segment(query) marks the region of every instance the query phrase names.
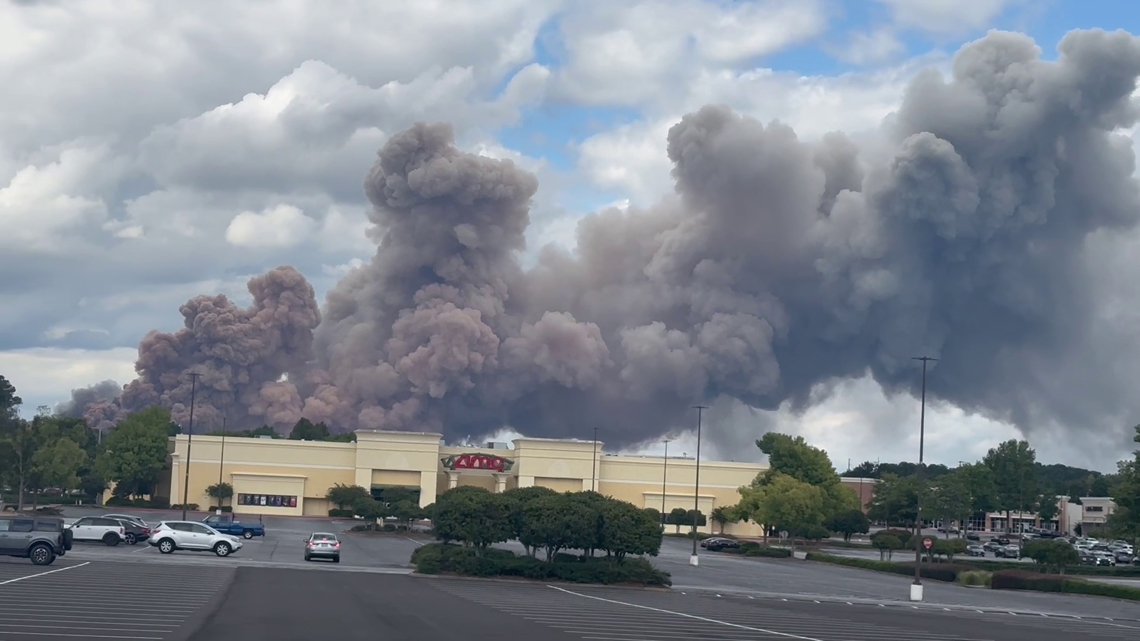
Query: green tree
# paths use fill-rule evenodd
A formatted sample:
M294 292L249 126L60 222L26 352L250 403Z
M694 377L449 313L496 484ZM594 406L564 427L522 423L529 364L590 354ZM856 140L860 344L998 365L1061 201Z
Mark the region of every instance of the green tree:
M12 383L4 376L0 374L0 416L14 417L23 402L21 398L16 394L16 390Z
M526 524L525 515L525 508L536 499L552 496L558 496L557 492L549 488L538 486L529 486L507 489L502 495L507 502L510 510L510 516L511 538L518 540L522 543L528 556L534 556L537 549L526 536L524 529Z
M362 502L368 500L372 500L372 496L368 489L355 485L346 485L337 483L326 492L326 498L333 504L342 509L353 509Z
M599 548L620 563L628 555L648 555L656 556L659 552L663 537L659 522L643 510L627 502L613 499L606 499L601 508L602 524Z
M35 476L34 457L42 442L42 432L33 421L28 421L17 417L8 421L3 435L0 439L0 461L4 466L5 476L17 487L17 509L23 510L26 495L30 485L39 485Z
M289 436L289 440L299 440L322 441L328 440L330 436L329 428L323 422L315 424L305 418L301 418L294 426Z
M741 489L741 499L738 509L751 520L769 527L794 533L812 526L820 526L825 518L825 496L823 490L816 486L781 473L768 476L764 483Z
M1058 499L1056 496L1050 493L1046 493L1041 495L1036 502L1036 511L1043 523L1047 523L1057 518L1060 510Z
M890 560L894 550L899 550L904 548L903 542L897 537L890 535L884 535L872 538L872 546L880 551L880 560Z
M1140 448L1134 451L1132 460L1125 460L1118 463L1118 480L1111 493L1117 508L1109 517L1107 525L1118 537L1137 543L1140 539ZM1134 442L1140 443L1140 424L1134 428Z
M168 453L168 429L171 424L170 412L160 407L152 407L132 414L115 426L103 440L102 447L96 462L96 469L102 478L116 483L126 495L136 496L152 493L165 466Z
M718 526L720 534L724 535L724 529L727 524L739 522L741 519L734 506L718 506L713 509L709 516L712 522Z
M489 546L509 539L511 535L510 510L509 500L503 498L503 494L493 494L481 488L467 486L449 490L438 497L433 512L433 524L436 537L443 541L457 541L474 548L481 556Z
M390 512L389 516L396 518L405 528L410 529L414 521L423 517L423 511L418 504L410 500L400 500L390 505Z
M1048 569L1056 569L1059 573L1064 573L1065 567L1071 565L1076 565L1080 563L1080 556L1076 549L1063 540L1036 540L1028 542L1024 545L1023 554L1032 559L1038 564Z
M873 495L868 507L868 515L871 519L893 525L913 528L917 515L917 503L919 495L926 486L926 481L913 477L899 477L888 473L877 483L873 491Z
M223 505L225 501L231 499L234 494L234 490L231 484L223 482L209 486L206 491L207 495L217 500L219 507Z
M1006 513L1006 528L1009 532L1012 523L1011 516L1013 511L1021 512L1033 506L1040 493L1035 464L1035 452L1025 440L1008 440L989 450L983 459L983 464L992 471L996 490L996 509Z
M58 488L66 492L78 488L80 484L79 472L88 463L88 455L79 445L69 438L58 438L39 448L33 456L33 466L36 475L45 486Z
M851 536L855 534L865 534L869 532L870 524L868 517L864 514L862 510L848 510L833 515L826 521L825 526L831 531L842 534L845 541L850 541Z
M768 456L769 466L769 473L786 475L807 484L822 487L839 484L840 480L826 452L810 445L800 436L795 437L775 432L769 432L756 442L757 447Z
M930 497L928 505L931 517L938 520L942 520L945 526L949 526L953 522L957 522L960 527L959 536L962 536L970 515L973 511L974 497L971 492L969 477L965 472L955 471L940 477L932 482L929 493ZM946 527L946 538L950 537L950 527Z
M376 529L382 520L391 515L392 510L388 505L383 502L373 499L370 495L366 498L362 498L356 501L352 504L352 508L355 514L365 520L367 525L368 529Z
M689 524L688 511L683 508L677 507L670 511L666 518L666 523L672 525L676 525L676 533L680 533L680 526Z

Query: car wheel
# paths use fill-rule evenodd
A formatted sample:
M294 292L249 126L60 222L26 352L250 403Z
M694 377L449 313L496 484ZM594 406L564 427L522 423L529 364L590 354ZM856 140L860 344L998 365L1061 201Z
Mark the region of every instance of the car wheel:
M339 555L333 557L333 561L334 563L338 563L340 562L340 558Z
M176 548L175 544L173 540L168 538L166 539L162 539L158 544L158 548L161 553L166 554L170 554L174 552Z
M215 545L214 550L215 554L220 557L225 557L229 555L232 551L230 545L224 542L220 542Z
M54 553L50 546L43 544L38 544L33 546L29 552L29 557L34 565L50 565L55 559Z
M127 533L125 536L125 540L128 545L134 545L138 542L136 536L132 533Z
M106 534L102 540L104 544L111 547L116 546L120 543L120 539L118 535L111 533Z
M304 561L308 562L311 561L311 557L307 554L305 555L304 556Z
M248 540L253 538L254 534L252 530L245 530L242 534L243 538Z

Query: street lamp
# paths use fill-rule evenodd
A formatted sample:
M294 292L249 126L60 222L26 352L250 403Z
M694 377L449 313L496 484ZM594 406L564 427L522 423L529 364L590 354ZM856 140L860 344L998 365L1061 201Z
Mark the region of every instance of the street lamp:
M592 429L594 430L593 449L592 476L591 490L596 492L597 453L597 443L598 445L597 436L598 428L596 427Z
M192 383L189 419L189 426L187 432L188 439L187 444L187 455L185 464L186 466L184 478L184 493L182 505L182 520L186 521L188 494L188 486L190 467L190 461L194 406L196 386L196 381L199 375L198 373L193 372L189 373Z
M221 448L219 466L219 482L218 480L219 490L223 481L224 453L226 430L226 417L223 416L222 432L221 439ZM221 499L219 496L217 515L222 513Z
M703 409L707 409L707 406L698 405L693 407L698 410L698 420L697 443L695 474L694 497L694 510L692 524L692 553L690 559L690 564L695 566L699 565L697 546L697 525L699 518L699 481L700 459L701 431L702 415Z
M921 361L923 366L920 419L920 448L918 466L916 470L916 478L919 482L916 491L916 539L915 550L916 554L914 582L911 587L910 596L910 601L921 601L923 593L920 570L922 549L923 549L921 508L921 493L922 489L921 482L923 466L924 444L925 395L927 362L939 360L926 356L921 357L914 357L913 360Z
M665 523L666 496L667 474L668 446L671 439L664 439L663 441L665 448L663 459L663 471L661 511L662 526L664 529Z

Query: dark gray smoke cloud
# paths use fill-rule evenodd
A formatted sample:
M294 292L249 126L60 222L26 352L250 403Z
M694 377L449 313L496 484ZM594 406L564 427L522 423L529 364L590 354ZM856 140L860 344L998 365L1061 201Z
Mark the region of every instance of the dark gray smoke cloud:
M1130 388L1103 366L1125 347L1100 319L1090 238L1135 229L1140 211L1131 141L1116 131L1135 124L1140 42L1128 34L1091 31L1066 35L1057 62L1045 62L1026 36L996 32L958 52L950 79L933 70L919 74L881 133L890 157L872 162L841 132L805 143L787 125L762 123L715 105L687 115L667 134L677 194L650 210L600 211L581 220L576 255L548 246L533 270L518 266L536 179L509 162L459 152L447 125L420 124L390 138L364 183L380 248L370 263L352 272L329 293L322 321L302 276L284 267L251 282L255 307L241 311L222 297L194 299L183 308L186 330L148 336L140 347L139 380L129 384L121 402L127 409L160 402L183 415L189 396L188 368L202 372L201 417L285 425L303 416L342 428L431 429L453 436L490 432L507 425L533 436L587 436L598 426L611 446L634 444L691 423L691 404L731 396L755 408L806 407L813 388L870 372L889 393L916 391L914 355L940 357L933 375L936 397L1031 430L1044 424L1103 429L1140 409Z

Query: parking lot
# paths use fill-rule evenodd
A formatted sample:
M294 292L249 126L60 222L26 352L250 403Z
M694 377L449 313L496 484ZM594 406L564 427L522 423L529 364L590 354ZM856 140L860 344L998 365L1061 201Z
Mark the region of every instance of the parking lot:
M176 638L180 631L194 625L212 609L214 598L222 596L234 573L234 568L222 566L208 567L144 565L92 562L71 559L70 554L46 568L15 559L0 559L0 641L27 641L49 639L125 639L162 641Z

